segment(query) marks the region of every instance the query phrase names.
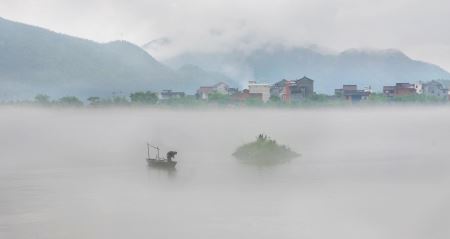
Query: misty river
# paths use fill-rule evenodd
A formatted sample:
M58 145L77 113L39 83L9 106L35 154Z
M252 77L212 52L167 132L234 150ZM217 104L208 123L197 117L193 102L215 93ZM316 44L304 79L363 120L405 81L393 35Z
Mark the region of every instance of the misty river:
M209 109L205 110L133 109L49 109L0 107L0 238L10 239L179 238L290 238L397 239L450 238L450 107L406 107L275 110L263 109ZM302 155L288 163L275 166L258 167L241 163L231 155L239 145L252 141L262 132ZM177 150L177 170L173 172L151 169L145 164L147 142L157 145L164 151Z

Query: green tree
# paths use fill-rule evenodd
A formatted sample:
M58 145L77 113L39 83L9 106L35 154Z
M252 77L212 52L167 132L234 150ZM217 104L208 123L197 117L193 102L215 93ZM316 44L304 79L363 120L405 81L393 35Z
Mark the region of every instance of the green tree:
M171 106L196 106L200 105L205 104L205 102L197 99L195 96L188 96L190 95L183 97L179 98L169 99L161 102L163 104Z
M43 94L39 94L34 97L36 103L43 105L49 105L50 103L50 97L47 95Z
M126 97L122 96L114 96L112 99L112 103L115 105L128 105L130 103L128 99Z
M130 96L131 102L135 103L144 104L153 104L157 103L158 99L158 97L155 93L148 91L146 92L137 92L130 94Z
M83 102L78 99L77 97L73 96L67 96L60 98L58 101L59 104L65 106L83 106Z
M208 95L208 101L220 104L226 104L230 102L230 96L224 94L218 93L213 93Z
M99 104L100 102L100 98L98 97L90 97L87 99L90 103L90 105L94 106Z
M250 106L262 106L264 105L263 101L259 98L249 97L251 98L247 98L244 102L245 105Z
M329 100L328 96L324 94L314 94L310 96L307 99L307 100L315 102L325 102Z
M368 101L368 102L373 103L384 103L389 101L390 100L389 97L388 97L382 93L373 93L369 96Z
M278 103L281 102L281 98L277 96L273 95L271 95L269 99L270 102Z
M393 101L397 102L406 103L430 103L445 102L445 100L444 99L433 96L429 96L422 94L414 94L410 95L402 96L397 96L393 98Z

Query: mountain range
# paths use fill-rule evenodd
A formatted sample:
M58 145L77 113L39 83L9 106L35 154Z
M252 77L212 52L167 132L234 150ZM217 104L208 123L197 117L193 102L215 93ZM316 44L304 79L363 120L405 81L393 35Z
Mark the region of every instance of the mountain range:
M214 74L204 71L197 67L187 66L178 70L174 70L160 63L140 47L125 41L116 41L104 44L57 33L41 28L15 22L0 18L0 100L30 99L37 94L45 94L55 97L74 95L82 97L97 96L127 95L131 92L138 91L170 89L192 92L200 85L212 83ZM220 76L219 80L231 82L228 78Z
M46 94L54 98L69 95L73 95L85 98L92 96L108 97L114 95L127 95L131 92L140 91L170 89L193 93L199 86L210 85L222 81L234 86L245 87L248 80L256 80L262 82L273 83L282 79L295 79L307 76L315 81L315 90L320 93L330 93L343 84L357 84L361 86L371 86L377 90L386 85L402 82L426 81L433 79L450 79L450 74L436 65L414 60L397 50L368 51L364 50L350 50L340 53L324 53L318 49L303 47L286 47L276 44L266 45L250 51L231 50L218 53L206 53L192 52L179 54L162 62L155 59L145 49L125 41L117 41L106 43L100 43L58 33L45 29L0 18L0 100L30 99L37 94ZM164 47L171 47L169 38L157 42ZM146 49L151 52L155 48L146 43Z
M195 65L207 70L222 73L233 79L240 79L241 81L254 80L261 82L273 83L283 79L288 79L292 80L307 76L315 81L315 91L323 93L333 93L334 89L341 88L343 84L356 84L360 87L370 87L377 91L381 91L384 85L391 85L397 82L409 82L428 81L434 79L450 79L450 74L438 66L420 61L414 60L397 50L361 50L353 49L338 53L325 53L314 48L300 47L293 47L289 48L279 45L267 45L248 52L236 51L221 53L189 53L181 54L166 60L165 64L175 68L187 63Z

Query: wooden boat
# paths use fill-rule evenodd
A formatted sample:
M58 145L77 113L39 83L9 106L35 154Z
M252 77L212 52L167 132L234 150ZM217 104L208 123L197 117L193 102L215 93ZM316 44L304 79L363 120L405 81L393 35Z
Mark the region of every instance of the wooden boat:
M159 147L151 145L147 143L147 156L146 160L147 162L150 167L159 168L163 168L172 169L176 167L177 161L173 161L172 159L174 158L177 153L178 152L172 151L167 152L166 158L160 156L160 151ZM151 147L157 150L157 155L153 158L150 157L150 147Z
M157 168L174 168L177 163L176 161L169 162L165 160L159 160L151 158L147 158L147 162L149 166Z

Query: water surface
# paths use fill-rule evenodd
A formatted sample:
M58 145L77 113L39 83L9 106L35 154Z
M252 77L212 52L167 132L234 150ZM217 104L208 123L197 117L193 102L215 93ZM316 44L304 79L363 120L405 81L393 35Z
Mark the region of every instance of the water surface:
M0 238L76 239L81 238L341 238L349 239L393 238L450 238L450 210L450 108L416 108L399 108L292 110L177 110L135 109L58 110L54 109L0 108ZM259 167L242 164L231 156L235 148L254 139L259 133L265 133L303 155L289 163L272 167ZM178 163L176 172L149 169L145 164L146 141L158 145L164 150L178 150Z

